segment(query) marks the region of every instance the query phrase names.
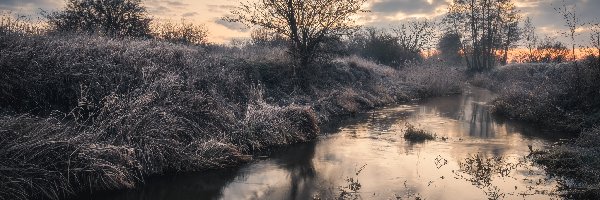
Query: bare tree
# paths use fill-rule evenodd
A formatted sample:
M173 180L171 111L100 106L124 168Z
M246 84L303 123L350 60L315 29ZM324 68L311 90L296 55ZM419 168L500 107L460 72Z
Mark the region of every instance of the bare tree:
M98 34L102 34L110 36L133 36L135 37L148 36L150 32L149 25L151 20L147 15L145 8L141 4L141 0L67 0L64 10L50 13L45 16L48 20L51 27L60 32L84 32Z
M512 0L454 0L449 7L449 11L444 19L445 23L451 26L458 26L453 29L459 30L465 38L463 44L463 52L465 52L465 60L469 69L477 71L486 70L494 66L497 60L497 51L502 50L507 51L511 48L518 38L519 32L516 25L520 19L520 15L515 6Z
M422 53L426 50L430 50L432 47L432 43L435 37L436 28L435 25L436 23L433 21L424 19L422 20L410 20L407 24L403 24L398 27L392 29L396 35L399 45L404 49L409 51L413 53Z
M530 63L533 59L533 50L537 44L538 37L536 34L535 30L536 28L533 24L530 17L527 17L524 22L523 33L523 40L524 44L528 50L528 54L527 58Z
M591 22L590 25L590 39L592 47L593 48L595 48L597 53L597 60L599 64L600 62L600 22L596 22L598 21L594 22Z
M504 12L500 12L499 15L500 24L501 26L499 30L500 32L498 41L500 41L500 47L502 50L503 56L501 60L502 66L507 64L509 50L514 48L518 46L517 43L521 38L522 30L519 25L521 18L520 12L517 10L515 5L511 3L507 3L500 6L499 10L500 9L504 10Z
M362 6L367 0L258 0L258 2L249 3L241 3L239 7L231 11L232 16L224 18L226 21L243 23L249 27L256 26L272 30L289 38L290 44L290 51L293 57L297 60L299 65L306 68L316 57L321 49L321 45L329 36L333 35L344 34L355 27L355 21L352 17L356 14L363 11Z
M568 32L564 32L563 35L565 35L571 40L572 52L572 60L576 62L576 56L575 49L576 43L575 39L578 35L577 30L579 28L583 25L580 20L580 19L577 14L577 12L576 3L571 6L567 6L567 3L563 0L562 6L560 7L556 7L555 10L557 12L562 16L565 21L565 25L568 29Z
M278 46L285 46L288 42L286 38L282 35L274 31L262 28L258 28L251 31L251 38L252 44L260 46L265 46L269 47Z

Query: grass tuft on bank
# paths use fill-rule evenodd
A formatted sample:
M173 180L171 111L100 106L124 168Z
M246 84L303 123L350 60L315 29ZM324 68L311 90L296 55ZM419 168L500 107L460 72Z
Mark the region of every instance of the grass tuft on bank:
M411 142L422 142L430 140L434 140L436 136L435 134L425 130L418 128L413 125L409 123L406 123L405 126L404 134L403 136L405 140L407 140Z

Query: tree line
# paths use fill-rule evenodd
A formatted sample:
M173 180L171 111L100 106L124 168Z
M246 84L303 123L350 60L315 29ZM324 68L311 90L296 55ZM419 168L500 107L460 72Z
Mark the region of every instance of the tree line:
M530 17L524 19L512 0L453 0L449 6L447 13L440 22L424 19L415 19L388 29L381 29L370 27L362 27L357 24L357 15L370 13L363 8L367 0L259 0L254 2L240 3L225 20L230 22L241 23L252 29L251 41L255 44L265 46L286 46L291 57L296 61L292 66L300 71L310 71L311 63L341 52L347 54L357 54L383 64L398 67L407 62L424 60L423 54L436 48L434 58L455 64L465 64L470 71L481 71L488 70L499 64L503 65L509 62L509 51L519 47L526 47L527 54L515 58L522 62L560 62L568 60L575 60L575 40L577 29L585 25L592 30L590 37L590 55L600 54L600 29L598 23L582 24L574 9L565 4L556 8L556 12L564 18L567 30L564 35L571 40L571 57L567 57L568 49L564 44L547 39L540 40ZM105 35L111 37L131 37L156 38L176 43L195 44L207 44L208 31L204 26L186 22L158 22L149 16L141 0L66 0L66 6L60 11L43 13L52 31L59 32L72 32Z
M179 22L154 20L148 13L146 9L142 4L142 0L66 0L64 8L60 11L46 12L42 13L48 23L50 31L61 33L79 33L94 34L112 37L127 37L150 38L160 39L175 43L194 44L203 44L207 43L208 30L202 25L196 25L183 19Z

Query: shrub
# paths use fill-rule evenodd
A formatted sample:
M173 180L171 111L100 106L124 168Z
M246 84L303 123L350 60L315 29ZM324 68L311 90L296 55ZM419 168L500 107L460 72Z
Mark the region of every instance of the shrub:
M203 45L207 43L208 31L205 26L186 22L182 19L180 23L176 23L169 21L164 22L160 23L154 23L151 29L153 37L170 42L175 43L186 44Z
M421 96L425 97L438 96L460 93L464 87L466 78L464 74L464 69L442 65L441 63L427 63L425 64L413 64L405 66L405 67L399 71L403 79L408 83L414 84Z
M422 58L418 51L412 51L401 46L399 42L398 43L399 38L383 30L378 30L373 28L369 28L356 33L350 38L349 53L356 54L374 61L380 64L391 66L397 68L404 65L406 62L410 62L416 60L421 60Z

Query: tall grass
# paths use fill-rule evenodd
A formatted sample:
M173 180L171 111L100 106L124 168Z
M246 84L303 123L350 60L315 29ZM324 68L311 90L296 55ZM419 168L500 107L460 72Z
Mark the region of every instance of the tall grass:
M98 36L27 34L15 34L11 31L0 32L0 137L0 199L62 198L84 190L98 190L134 187L146 176L181 171L194 171L225 167L245 162L253 152L266 148L314 139L319 131L318 124L325 122L335 115L350 114L386 104L430 95L452 93L454 89L446 91L440 83L431 90L423 79L407 78L423 71L435 70L428 67L401 71L356 57L346 57L314 65L314 74L295 75L290 60L277 49L261 49L256 47L190 46L155 40L125 39L114 39ZM445 79L446 73L425 75L458 87L461 83L456 75Z

